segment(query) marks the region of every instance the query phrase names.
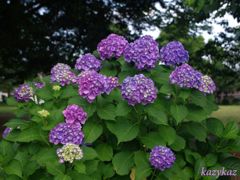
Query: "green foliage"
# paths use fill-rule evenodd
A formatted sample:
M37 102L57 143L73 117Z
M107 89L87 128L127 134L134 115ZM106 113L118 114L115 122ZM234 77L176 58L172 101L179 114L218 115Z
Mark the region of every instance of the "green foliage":
M16 117L4 125L13 129L7 137L0 142L0 175L9 179L32 179L37 176L41 179L71 180L80 179L88 180L111 179L130 179L134 180L151 179L180 179L184 180L201 178L200 171L202 167L210 169L222 167L239 169L239 161L229 153L239 151L240 143L239 128L236 122L230 122L225 125L218 119L208 117L217 108L212 95L204 95L195 90L185 89L169 84L169 75L173 69L162 66L158 66L149 72L141 72L153 80L158 90L158 97L152 104L131 106L121 97L120 89L115 89L108 95L99 95L93 103L89 103L78 95L78 88L75 84L63 87L58 91L54 91L48 77L43 78L46 84L45 88L34 91L38 102L18 103L11 97L7 103L16 106ZM70 104L80 105L87 113L87 121L82 127L84 135L84 142L80 146L83 152L83 158L72 163L60 163L55 151L62 146L50 144L48 138L50 130L59 123L64 122L63 110ZM163 171L154 170L149 161L149 153L153 147L162 145L171 148L176 156L176 161L172 167ZM120 81L127 76L138 72L132 65L126 64L121 58L116 61L110 61L103 64L102 73L120 77ZM45 118L38 112L44 109L50 113ZM38 103L40 99L45 100L43 104Z

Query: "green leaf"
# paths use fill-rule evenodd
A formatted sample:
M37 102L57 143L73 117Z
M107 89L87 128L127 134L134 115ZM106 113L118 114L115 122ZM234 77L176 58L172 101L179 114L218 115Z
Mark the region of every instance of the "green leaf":
M50 92L49 87L46 86L40 89L37 89L36 93L38 94L36 95L40 97L40 99L47 100L45 101L53 99L53 95L51 91Z
M13 145L14 144L4 140L1 140L0 143L0 164L4 164L9 162L13 157L15 154L15 150Z
M222 165L228 169L231 170L237 170L237 175L240 175L240 159L238 158L232 157L230 157L228 158L224 160L223 159Z
M81 161L75 161L74 164L74 168L77 172L82 174L86 174L86 168L85 164Z
M212 154L207 154L205 158L204 157L205 163L207 166L208 167L214 166L217 162L217 155L210 153Z
M202 93L198 91L193 91L190 98L191 98L191 102L196 105L201 107L205 107L207 104L207 100L206 96Z
M84 146L82 147L83 153L83 160L90 160L94 159L98 156L96 151L92 148L90 147Z
M238 135L239 129L238 125L236 121L232 121L228 122L223 132L223 137L227 139L235 139Z
M133 154L130 152L122 152L118 153L114 156L112 161L114 169L115 170L117 174L121 175L125 175L129 174L130 171L133 166L134 163L133 158Z
M76 96L78 96L77 88L76 90L72 85L69 85L63 88L65 89L62 90L62 94L61 97L64 98L68 98Z
M112 63L114 62L108 61L103 61L102 63L102 67L100 71L100 73L105 75L108 76L116 76L117 74L116 64Z
M125 119L119 119L115 122L109 122L107 123L107 127L115 136L116 134L117 140L118 138L118 143L123 142L125 142L133 140L138 135L139 129L139 125L136 123L130 123L127 119L123 118Z
M91 161L87 161L85 162L86 166L86 172L88 175L94 173L96 171L97 171L99 163L99 160L89 160Z
M13 128L13 129L19 127L20 129L24 129L29 127L30 125L29 121L18 119L12 119L3 125L5 125L5 126Z
M62 174L63 175L58 175L53 179L56 180L72 180L72 178L70 176Z
M201 172L202 168L206 167L205 163L203 159L197 159L194 166L195 178L199 179L200 175L201 177Z
M147 148L152 149L154 146L161 145L165 146L166 144L166 143L161 137L160 139L160 135L159 132L151 132L149 133L145 136L140 139L141 141Z
M205 142L205 140L207 137L207 133L205 128L199 123L191 122L192 123L185 124L187 125L183 127L185 128L183 128L185 132L188 132L190 134L198 140L204 142Z
M39 166L38 165L35 161L28 161L28 159L26 159L28 162L25 166L23 170L23 174L26 178L27 177L33 174L34 174L35 171L41 167Z
M166 144L170 145L174 142L176 138L176 134L175 130L171 127L170 126L160 125L158 129L159 133L159 138L163 139L164 140Z
M197 121L195 122L200 122L207 118L208 116L208 115L204 109L198 106L193 105L189 105L188 108L189 112L187 118L188 120Z
M188 114L188 109L183 105L179 105L173 104L172 106L171 104L170 111L171 113L174 118L177 122L178 123L179 123L183 120L185 119Z
M206 124L207 127L209 132L219 137L221 137L222 133L223 133L224 127L223 123L219 120L214 118L209 118L211 119L207 119Z
M184 100L185 100L190 96L191 92L191 90L189 89L182 89L179 94L179 97L183 99Z
M122 101L117 104L116 115L119 116L124 116L128 114L131 110L131 107L126 103L128 102Z
M146 105L145 111L149 114L147 115L154 117L149 119L151 120L151 121L156 124L167 124L167 117L165 113L161 108L162 107L160 107L158 102L154 102L156 103L151 104L147 106Z
M32 128L22 130L22 131L17 130L13 130L6 138L7 140L15 142L26 142L37 141L41 141L46 142L47 140L47 134L41 131L41 129L37 127L30 127Z
M112 158L113 154L113 150L111 146L107 144L100 144L96 147L96 151L100 160L103 161L110 161Z
M99 168L100 168L101 173L102 172L104 179L111 178L115 173L113 169L113 165L110 163L111 164L106 164L102 163Z
M160 89L159 92L160 92L167 95L172 93L173 91L173 89L171 85L169 84L163 84Z
M32 158L32 160L38 161L36 162L41 166L43 166L47 164L45 163L52 162L58 162L58 159L56 154L56 150L52 148L41 148L43 149L39 149L41 150L37 152Z
M46 166L47 172L55 176L64 176L65 167L64 164L62 164L58 162L46 162Z
M21 178L22 176L22 170L21 163L18 161L13 159L9 164L6 164L8 165L4 167L4 170L7 174L12 175L16 175Z
M116 114L116 107L114 105L110 104L106 104L105 106L100 106L97 108L97 112L98 116L102 119L109 120L115 120Z
M170 145L171 148L175 151L179 151L185 148L186 143L185 139L180 136L177 135L173 144Z
M134 153L134 160L136 167L136 180L141 180L146 178L150 175L152 171L151 170L151 166L150 168L149 162L147 158L147 154L145 152L139 151Z
M102 126L99 124L93 122L87 121L83 128L84 136L85 143L91 143L93 142L102 134L103 130Z

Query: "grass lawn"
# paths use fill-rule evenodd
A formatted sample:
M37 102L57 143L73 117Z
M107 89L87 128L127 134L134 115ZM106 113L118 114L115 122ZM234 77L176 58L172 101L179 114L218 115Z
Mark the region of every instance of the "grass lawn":
M232 120L237 121L240 125L240 105L221 105L220 107L219 105L219 110L213 113L212 116L217 118L223 121L224 122L226 122Z

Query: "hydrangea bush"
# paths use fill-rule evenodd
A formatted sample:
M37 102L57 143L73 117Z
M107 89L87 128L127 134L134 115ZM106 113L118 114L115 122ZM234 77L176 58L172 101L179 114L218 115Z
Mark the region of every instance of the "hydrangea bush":
M8 99L8 104L16 106L15 117L5 124L6 128L0 144L0 176L6 179L39 179L73 180L128 179L134 180L153 179L180 179L184 180L193 179L216 179L219 177L201 177L201 168L210 169L217 169L222 168L239 170L240 161L231 154L240 151L240 138L238 124L233 121L224 125L220 120L210 117L211 113L219 108L215 103L213 94L216 89L213 79L187 64L189 58L188 53L180 42L171 42L160 49L151 36L144 36L130 43L122 36L111 34L99 43L95 52L84 55L76 60L75 70L68 65L59 63L52 68L49 76L34 80L34 82L27 82L15 89L12 97Z

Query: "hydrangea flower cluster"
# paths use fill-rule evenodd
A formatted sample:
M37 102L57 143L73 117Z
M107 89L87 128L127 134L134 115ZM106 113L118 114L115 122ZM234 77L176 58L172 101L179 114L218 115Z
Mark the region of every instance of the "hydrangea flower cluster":
M69 143L68 143L61 148L58 148L57 150L57 154L59 158L59 162L61 163L68 162L72 163L75 159L78 160L82 159L83 155L83 153L81 149L78 145Z
M122 96L125 100L127 100L129 105L143 104L145 105L154 102L154 101L157 97L157 90L155 86L154 87L154 82L150 79L146 77L142 74L138 74L140 75L136 75L133 77L127 77L123 82L121 86L121 90Z
M85 122L87 118L87 113L83 110L84 109L78 106L79 105L71 104L73 105L68 105L66 109L63 112L63 114L65 118L66 123L74 124L78 123L76 124L82 124L82 126Z
M111 34L105 39L101 40L97 46L97 50L102 60L103 59L109 59L113 57L118 58L122 55L125 48L128 44L128 41L122 36L115 34Z
M86 54L82 56L83 57L78 58L75 65L75 69L82 71L91 70L99 71L98 70L100 69L101 65L101 61L99 60L93 55L89 53Z
M117 78L111 77L107 77L94 71L85 71L81 73L78 78L79 92L80 96L87 99L88 102L91 103L94 101L97 96L103 93L111 93L109 92L118 85Z
M128 45L125 50L124 53L125 60L130 63L131 62L133 62L135 65L137 69L141 70L146 69L150 69L155 67L157 62L158 61L160 56L159 53L158 43L151 37L152 36L147 35L136 40Z
M14 96L16 100L22 102L26 102L30 100L33 96L33 91L31 87L27 84L23 84L21 85L17 88L16 88L14 92Z
M174 154L171 149L163 146L156 146L151 150L150 154L150 158L149 158L151 165L155 168L161 170L159 171L164 171L166 169L170 168L174 163L176 159L175 155Z
M2 134L2 137L5 138L9 135L8 134L12 131L12 128L6 127L8 128L5 128Z
M105 86L105 90L103 91L107 94L108 94L115 88L119 86L118 78L116 77L105 77L105 82L106 80Z
M199 87L199 83L201 79L202 75L202 74L194 69L189 65L187 64L183 64L175 69L170 75L170 81L172 84L176 84L180 86L180 87L191 88L197 88Z
M43 109L39 111L38 110L38 114L42 117L45 118L49 116L50 114L47 110Z
M183 45L179 42L177 41L174 41L170 42L166 45L160 49L160 55L161 63L162 61L165 65L172 66L176 66L184 63L188 61L189 59L188 51L185 50Z
M59 63L55 65L51 70L51 80L52 82L56 82L60 83L61 86L64 86L72 83L76 83L77 79L76 75L71 71L71 67L67 65L62 63Z
M79 145L80 143L81 145L84 137L83 131L82 133L81 129L81 125L79 124L61 123L58 124L58 125L53 128L50 132L49 137L49 141L54 144L56 145L59 144L65 144L70 143Z
M198 88L199 91L209 94L212 94L216 89L216 87L214 81L211 79L212 78L206 75L203 75L200 80L200 84Z
M36 88L40 89L44 87L46 85L42 82L35 82L34 85Z

